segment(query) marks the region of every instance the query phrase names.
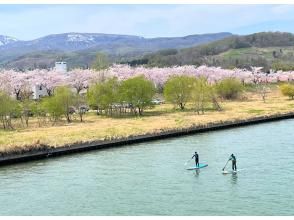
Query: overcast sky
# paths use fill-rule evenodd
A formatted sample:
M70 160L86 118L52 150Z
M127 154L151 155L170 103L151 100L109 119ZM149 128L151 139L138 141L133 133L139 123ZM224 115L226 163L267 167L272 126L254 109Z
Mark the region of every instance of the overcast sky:
M0 35L6 35L15 37L21 40L29 40L51 34L70 32L105 33L137 35L147 37L182 36L194 34L224 32L231 32L235 34L246 34L264 31L279 31L294 32L294 5L0 5Z

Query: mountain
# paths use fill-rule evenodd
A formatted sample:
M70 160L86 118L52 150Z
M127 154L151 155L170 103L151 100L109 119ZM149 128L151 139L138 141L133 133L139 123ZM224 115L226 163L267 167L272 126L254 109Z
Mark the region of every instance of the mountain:
M54 60L61 59L68 60L71 64L75 66L77 65L76 61L83 66L88 66L95 58L95 54L98 52L103 52L109 55L110 61L124 61L140 57L146 54L158 51L158 50L172 48L180 49L214 41L230 36L233 34L224 32L224 33L193 35L182 37L158 38L146 38L137 36L108 34L90 33L69 33L50 35L37 39L29 41L17 41L7 44L3 44L0 48L0 64L6 68L16 68L23 69L32 68L40 66L52 66ZM86 58L79 57L81 56L86 56Z
M292 63L294 63L294 36L292 33L280 32L262 32L244 36L232 36L213 42L199 46L172 51L161 51L143 56L144 63L148 66L161 66L188 65L198 65L221 66L225 68L232 68L236 67L241 68L248 68L251 66L262 66L266 69L275 68L278 66L283 67L282 69L289 68L291 69L290 65L294 66ZM132 64L140 63L140 60L133 60Z
M8 44L14 43L18 41L17 39L9 36L0 35L0 47L6 45L10 45Z

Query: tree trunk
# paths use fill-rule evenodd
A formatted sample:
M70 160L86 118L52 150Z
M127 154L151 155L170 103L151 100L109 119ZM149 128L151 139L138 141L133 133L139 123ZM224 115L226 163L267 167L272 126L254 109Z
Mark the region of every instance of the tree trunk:
M184 110L184 104L182 103L180 103L180 109L183 110Z
M222 109L217 100L214 96L212 99L213 104L215 109L219 111L222 111Z
M138 108L139 114L141 117L143 114L143 109L142 108Z
M70 123L71 122L69 113L67 113L66 116L67 122Z

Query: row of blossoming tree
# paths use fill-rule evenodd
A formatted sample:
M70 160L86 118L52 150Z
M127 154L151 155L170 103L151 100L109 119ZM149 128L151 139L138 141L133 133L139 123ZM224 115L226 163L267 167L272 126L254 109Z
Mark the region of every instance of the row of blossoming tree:
M251 71L240 69L235 69L229 70L216 67L212 67L202 66L198 67L192 66L184 66L161 68L132 67L125 65L112 65L109 69L100 71L75 69L66 73L61 73L51 70L36 70L24 72L19 72L12 70L4 70L0 71L0 89L15 95L19 99L23 91L29 89L34 85L42 85L47 91L49 96L53 94L53 89L61 85L65 85L70 86L76 89L77 93L86 88L93 82L109 77L116 77L120 80L124 80L139 75L144 75L147 79L152 81L156 86L158 88L162 87L167 80L172 76L177 75L183 75L197 77L203 76L207 79L209 83L215 83L225 78L233 77L238 79L243 83L264 83L287 82L294 80L294 72L291 71L287 72L277 71L279 72L266 73L262 72L261 68L253 67Z
M194 103L197 112L203 112L204 101L208 98L218 110L221 108L217 101L217 92L221 95L221 91L222 82L227 79L234 79L238 81L242 84L264 85L269 83L284 82L292 82L294 78L294 72L282 72L282 71L267 73L261 72L262 68L252 67L251 71L240 69L235 69L229 70L216 67L212 67L202 66L198 67L192 66L184 66L161 68L132 67L125 65L114 65L105 70L96 71L88 69L84 70L79 69L75 69L66 73L60 73L53 70L36 70L24 72L19 72L12 70L2 70L0 73L0 100L2 104L0 108L0 119L4 128L12 128L11 118L18 117L21 119L22 123L28 126L28 122L31 115L38 116L40 120L48 115L56 122L63 114L70 123L71 106L76 106L81 120L85 110L81 106L89 105L96 109L98 113L111 115L115 112L120 114L125 113L129 110L133 114L142 114L144 108L152 103L150 101L155 92L163 93L167 100L177 105L184 110L184 102L177 101L177 97L184 96L174 89L178 83L171 80L183 81L181 88L190 87L187 102L193 97ZM42 108L38 105L40 101L32 102L32 96L34 92L33 87L39 87L45 89L47 98L44 98ZM142 87L149 89L147 93L143 91L139 92ZM227 85L234 82L226 81ZM143 99L140 97L149 94ZM218 87L213 87L213 85L218 85ZM63 109L58 107L63 106Z

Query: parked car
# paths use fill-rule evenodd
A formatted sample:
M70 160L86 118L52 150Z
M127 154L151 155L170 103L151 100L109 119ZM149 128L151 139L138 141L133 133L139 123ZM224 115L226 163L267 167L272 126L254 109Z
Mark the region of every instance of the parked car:
M69 114L73 114L77 112L76 111L75 107L71 106L69 108Z
M80 111L84 112L88 112L89 111L89 107L87 105L84 105L80 106Z
M151 102L156 105L159 105L164 103L164 101L159 99L153 99Z

